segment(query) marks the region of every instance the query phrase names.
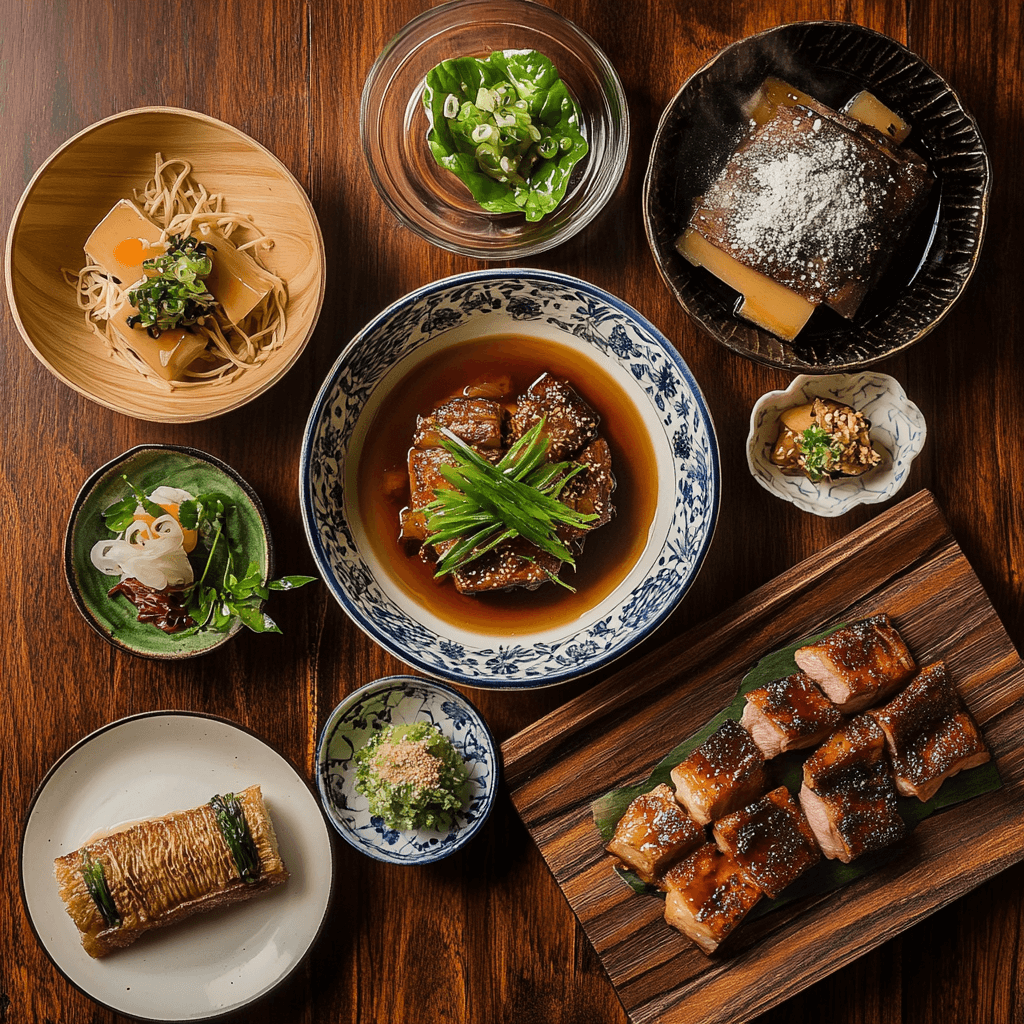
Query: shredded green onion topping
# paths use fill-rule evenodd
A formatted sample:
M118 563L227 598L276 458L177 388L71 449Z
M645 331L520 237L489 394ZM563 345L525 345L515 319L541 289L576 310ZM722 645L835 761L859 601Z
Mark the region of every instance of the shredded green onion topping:
M572 551L556 536L559 525L582 528L599 516L577 512L557 499L566 483L585 468L582 464L569 462L549 463L543 461L550 442L542 433L545 420L541 419L511 447L496 465L488 462L447 428L441 428L441 445L457 461L455 466L440 465L439 471L452 488L434 490L435 500L425 506L427 532L426 542L435 545L454 542L437 562L437 578L462 568L502 543L521 536L552 556L575 567ZM567 587L556 575L551 579Z
M247 885L258 882L261 871L260 859L241 805L233 793L213 796L209 803L214 812L222 836L232 855L240 877Z
M129 291L129 302L139 310L138 315L129 316L126 321L129 327L144 326L153 337L158 337L161 331L195 325L212 312L215 301L214 296L207 290L205 279L212 271L212 262L206 250L215 248L190 236L183 239L178 235L171 235L168 240L169 250L157 258L144 261L143 269L157 272L135 289Z
M84 883L89 893L108 928L116 928L121 926L121 917L115 905L106 880L103 862L93 860L87 849L82 848L82 865L81 869Z

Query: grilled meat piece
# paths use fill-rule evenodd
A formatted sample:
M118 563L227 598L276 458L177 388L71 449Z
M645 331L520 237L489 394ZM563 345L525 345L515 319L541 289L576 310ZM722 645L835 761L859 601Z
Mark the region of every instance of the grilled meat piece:
M599 517L583 528L563 526L558 531L560 539L565 543L577 542L579 547L590 532L610 522L616 512L611 500L616 484L611 467L611 454L607 442L598 436L574 457L574 461L583 464L586 468L567 482L558 499L574 510L585 515L595 514Z
M749 731L767 760L787 750L810 747L820 742L839 726L843 715L804 672L797 672L787 677L775 680L748 693L740 724Z
M440 427L445 427L471 447L482 449L499 449L503 447L503 429L506 417L505 409L499 402L485 398L454 397L436 408L431 415L426 417L418 416L413 441L414 448L426 449L440 447L441 440Z
M726 720L721 727L672 770L671 777L676 787L676 797L694 820L703 825L748 803L764 791L766 782L763 756L748 732L733 720Z
M662 783L648 793L642 794L633 800L618 823L613 836L606 849L634 871L643 881L654 884L662 873L674 862L688 854L705 840L703 829L686 815L675 799L670 787Z
M979 729L950 678L942 661L925 667L901 693L883 708L868 712L883 730L894 770L896 786L900 793L927 801L937 792L946 778L987 761L991 758Z
M519 439L538 421L545 417L543 435L549 439L547 458L551 461L560 461L580 451L596 437L600 418L567 381L544 372L517 401L517 407L510 420L510 432L513 439Z
M820 860L821 855L810 826L795 800L784 786L766 794L759 800L716 821L713 827L714 838L720 850L730 855L746 879L774 899L804 872Z
M562 564L560 560L521 537L504 543L477 559L452 573L452 579L459 592L470 595L521 587L531 590L550 580L550 574L556 576Z
M211 804L132 824L55 860L54 869L62 901L79 930L84 948L92 957L99 957L135 941L146 931L170 925L195 914L247 899L287 880L288 874L279 854L275 831L262 799L260 786L252 786L236 795L259 857L259 877L252 883L243 882L232 853L224 839ZM87 888L81 869L85 850L94 864L101 865L106 885L121 924L108 926Z
M848 863L862 854L888 846L902 837L906 829L897 809L897 794L885 756L885 737L878 723L867 714L853 719L829 738L804 764L800 803L822 851L826 857Z
M884 699L916 673L916 665L907 647L884 612L838 630L820 642L800 648L795 653L796 664L813 679L843 713L853 713Z
M711 955L736 927L761 897L761 890L745 878L732 858L722 852L711 842L700 847L684 860L667 871L663 879L666 890L665 919L668 924L683 932L707 954Z

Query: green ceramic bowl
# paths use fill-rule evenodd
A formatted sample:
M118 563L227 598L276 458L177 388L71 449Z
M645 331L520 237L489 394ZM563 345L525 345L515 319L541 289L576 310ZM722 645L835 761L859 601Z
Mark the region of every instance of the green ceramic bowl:
M242 544L249 560L258 561L265 581L273 575L273 548L265 512L254 490L230 467L214 457L193 448L170 445L142 445L131 449L97 470L83 485L73 506L65 537L65 573L73 598L86 621L112 645L137 656L161 659L184 659L201 655L223 644L243 626L237 618L229 632L202 632L187 637L168 635L151 624L137 622L135 608L123 597L110 598L107 593L117 579L94 568L89 555L95 542L112 536L103 523L103 510L129 493L123 475L146 494L161 484L183 488L195 494L213 490L224 493L235 501L242 526Z

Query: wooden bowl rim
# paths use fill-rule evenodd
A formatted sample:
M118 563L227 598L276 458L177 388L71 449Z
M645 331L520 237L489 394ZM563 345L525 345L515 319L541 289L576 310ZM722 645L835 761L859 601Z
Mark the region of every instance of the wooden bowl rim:
M238 128L211 115L181 107L154 105L127 109L108 116L85 127L56 148L39 166L22 192L11 218L4 251L4 276L9 310L22 339L33 354L57 379L88 400L126 416L150 422L179 423L198 422L231 412L260 396L285 376L301 355L316 328L324 301L326 285L326 257L322 231L314 208L304 188L288 167L269 149ZM151 413L144 415L126 403L121 404L96 396L72 380L43 354L30 337L17 306L12 268L12 255L23 212L38 182L61 155L88 135L111 124L141 114L168 114L204 122L219 130L223 130L266 155L294 188L298 199L308 215L313 231L312 241L317 257L317 292L314 311L304 337L296 342L290 356L275 374L254 390L230 397L222 406L198 414L188 411L190 395L186 393L178 396L184 411L172 415Z

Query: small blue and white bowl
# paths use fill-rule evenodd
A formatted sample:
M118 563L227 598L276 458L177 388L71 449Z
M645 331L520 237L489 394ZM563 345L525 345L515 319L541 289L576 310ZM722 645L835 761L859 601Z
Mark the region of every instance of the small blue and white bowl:
M752 410L747 445L748 466L755 480L768 491L807 512L824 517L841 516L858 505L881 502L893 497L905 483L913 461L923 448L927 434L924 417L895 378L881 373L862 372L819 376L798 375L785 391L772 391L762 396ZM847 405L862 413L871 424L870 435L873 445L883 456L882 463L860 476L813 482L803 475L789 476L769 460L777 439L780 415L788 409L812 402L816 398L831 399Z
M696 578L711 544L719 510L721 479L718 445L711 417L696 381L674 345L656 327L620 299L578 278L543 270L512 268L471 272L431 283L397 301L371 321L343 351L321 387L306 425L299 472L300 501L306 533L320 573L344 611L383 648L419 671L456 684L484 688L521 689L552 685L592 672L626 653L652 633L679 604ZM409 593L375 554L359 507L357 467L371 425L404 379L436 354L467 341L518 335L576 367L585 392L589 369L612 380L649 443L656 490L653 518L637 554L612 590L598 595L568 621L555 618L538 628L503 630L500 610L482 630L440 617L430 605Z
M317 752L317 784L327 817L343 838L357 850L377 860L392 864L419 865L436 862L456 852L480 830L493 808L499 776L499 752L493 736L478 711L465 697L450 687L415 676L389 676L370 683L350 694L336 707L322 730ZM448 833L430 829L400 831L387 827L381 818L370 815L367 798L356 791L356 755L382 727L424 721L434 724L462 757L469 773L466 801Z

